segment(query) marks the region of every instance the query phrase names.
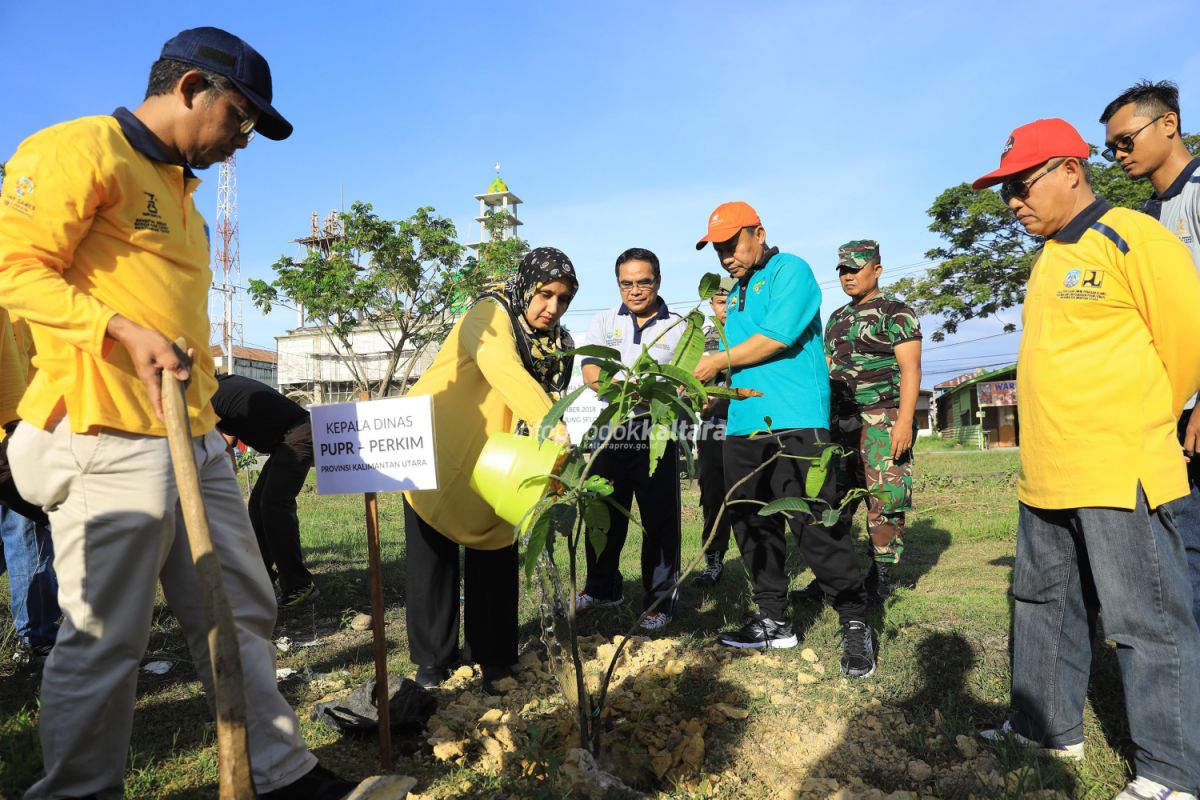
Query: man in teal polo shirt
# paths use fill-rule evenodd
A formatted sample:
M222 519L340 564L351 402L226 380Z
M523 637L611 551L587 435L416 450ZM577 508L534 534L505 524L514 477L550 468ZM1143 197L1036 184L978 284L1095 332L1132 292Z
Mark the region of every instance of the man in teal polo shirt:
M782 497L803 497L811 461L829 441L829 376L824 357L819 309L822 294L806 261L767 245L765 231L757 214L747 203L733 202L720 205L709 217L708 230L696 249L712 242L723 267L738 281L727 300L727 351L704 355L694 373L699 380L708 382L721 369L730 368L733 387L752 389L763 394L731 404L724 457L726 480L730 488L751 474L730 499L767 502ZM753 586L757 612L742 628L719 635L720 643L741 648L788 648L799 642L788 618L788 581L783 518L779 515L760 516L755 503L733 503L728 511L733 531ZM875 670L873 635L866 621L862 577L850 537L794 513L789 523L804 558L841 618L843 637L842 671L851 677L867 677ZM836 482L831 473L817 495L831 507L837 503ZM779 452L800 458L781 457L762 466Z

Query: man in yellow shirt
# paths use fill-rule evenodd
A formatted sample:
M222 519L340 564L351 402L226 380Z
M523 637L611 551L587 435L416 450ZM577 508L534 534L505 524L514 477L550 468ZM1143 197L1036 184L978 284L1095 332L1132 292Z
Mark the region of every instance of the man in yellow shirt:
M21 418L8 451L21 496L46 509L50 518L64 622L43 673L40 725L45 776L26 792L25 799L120 795L132 723L138 664L147 647L158 581L183 629L201 680L211 690L207 634L168 452L158 387L163 369L190 381L187 401L202 494L235 620L245 683L252 774L259 797L328 800L342 797L354 787L320 767L299 734L299 721L276 688L272 636L277 606L210 402L215 386L205 302L210 283L208 230L191 197L198 182L191 169L209 167L244 147L255 132L281 141L293 128L271 105L272 84L267 60L239 38L217 28L196 28L168 40L151 71L146 97L136 110L64 122L30 136L10 159L0 203L0 305L29 323L34 341L36 374L17 409ZM187 340L187 359L171 345L178 336Z
M981 732L988 741L1004 738L1066 758L1083 758L1083 714L1097 614L1102 608L1105 637L1117 642L1130 731L1135 747L1136 777L1117 800L1194 798L1200 779L1200 633L1191 614L1191 592L1182 540L1171 507L1188 493L1185 462L1175 435L1175 421L1200 381L1200 280L1186 247L1154 218L1095 199L1089 183L1087 143L1062 119L1046 119L1017 128L1006 142L998 169L974 182L975 189L1001 183L1001 196L1028 233L1046 239L1028 280L1017 369L1022 443L1018 495L1020 506L1012 592L1014 600L1012 686L1014 712L1001 728Z

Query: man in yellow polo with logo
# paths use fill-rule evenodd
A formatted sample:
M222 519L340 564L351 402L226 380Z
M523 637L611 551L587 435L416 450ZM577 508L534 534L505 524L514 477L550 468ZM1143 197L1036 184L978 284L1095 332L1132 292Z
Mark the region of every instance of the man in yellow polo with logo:
M1193 799L1200 783L1200 635L1191 613L1191 591L1182 539L1173 519L1173 506L1189 493L1186 466L1174 429L1184 403L1200 385L1200 279L1185 246L1154 218L1098 200L1089 185L1088 144L1062 119L1044 119L1016 128L1004 147L999 168L974 182L976 189L1000 183L1002 198L1028 233L1045 239L1027 284L1017 370L1021 438L1020 505L1013 582L1012 714L1002 727L980 734L989 741L1007 737L1019 745L1078 760L1084 756L1083 719L1095 622L1099 611L1105 637L1117 643L1137 775L1117 800Z
M43 673L40 720L45 775L24 798L122 797L139 662L147 647L158 582L183 629L201 680L211 690L207 634L168 452L158 387L163 369L191 382L186 396L203 498L235 620L247 699L247 719L253 779L260 798L334 800L354 789L318 765L299 734L299 722L276 687L272 635L277 606L210 402L216 384L208 344L207 295L210 283L208 228L191 199L198 182L192 171L226 159L257 133L281 141L293 128L271 105L272 83L266 60L238 37L215 28L196 28L168 40L151 71L146 97L138 109L66 122L33 134L11 156L0 202L0 305L29 324L36 348L36 374L18 407L20 422L9 445L9 457L20 494L49 513L64 621ZM177 336L187 340L189 359L172 347Z

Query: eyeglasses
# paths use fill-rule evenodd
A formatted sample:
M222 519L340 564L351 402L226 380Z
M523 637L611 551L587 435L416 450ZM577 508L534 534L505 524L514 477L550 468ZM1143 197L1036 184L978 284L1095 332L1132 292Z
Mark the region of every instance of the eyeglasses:
M1112 142L1105 142L1108 146L1101 152L1101 156L1106 160L1111 162L1115 161L1117 152L1123 151L1131 154L1134 147L1134 139L1143 131L1164 117L1167 114L1164 112L1134 132L1116 137Z
M656 282L654 279L642 279L637 281L619 280L618 284L622 292L626 292L631 290L635 287L642 289L652 289Z
M234 102L231 99L228 104L234 111L239 120L239 133L247 138L247 143L255 138L256 133L255 128L257 121L248 114ZM213 88L219 95L228 97L228 93L219 89Z
M1034 183L1052 172L1069 159L1064 159L1040 173L1024 180L1014 179L1003 182L1000 188L1000 197L1006 205L1014 198L1021 200L1027 199L1030 189Z

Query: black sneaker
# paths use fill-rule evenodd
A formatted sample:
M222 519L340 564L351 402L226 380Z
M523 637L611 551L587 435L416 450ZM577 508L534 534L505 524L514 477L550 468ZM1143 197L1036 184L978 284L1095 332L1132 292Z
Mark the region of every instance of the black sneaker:
M814 603L818 605L823 605L826 601L825 593L821 589L815 578L806 588L793 590L789 594L789 600L794 603Z
M799 641L792 628L790 621L771 619L760 612L754 615L741 629L725 632L718 635L718 641L726 646L757 649L783 649L795 647Z
M280 608L295 608L314 600L321 595L315 584L310 583L309 585L286 592L281 597L278 604Z
M843 653L841 660L841 670L843 674L852 677L867 677L873 674L876 668L872 630L865 622L858 620L850 620L842 623Z
M895 586L895 581L891 574L890 567L893 565L883 562L873 561L872 566L864 582L864 589L869 599L879 602L883 602L893 593Z
M299 779L288 785L272 791L258 794L259 800L341 800L355 790L356 784L341 778L318 763L312 770Z
M447 668L432 666L418 666L415 677L415 682L422 687L428 689L436 688L448 678L450 673Z
M24 665L41 665L49 655L52 649L52 645L34 644L24 640L18 640L12 656L13 663Z
M704 588L710 588L716 585L719 581L723 573L723 563L724 553L709 553L705 555L706 565L703 571L702 571L693 578L694 585Z

